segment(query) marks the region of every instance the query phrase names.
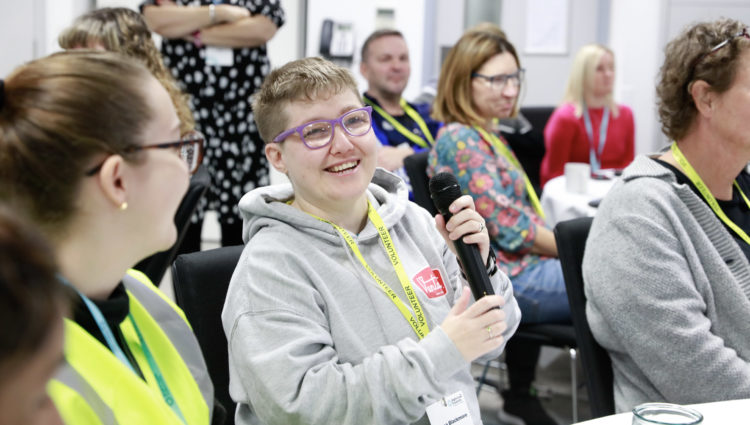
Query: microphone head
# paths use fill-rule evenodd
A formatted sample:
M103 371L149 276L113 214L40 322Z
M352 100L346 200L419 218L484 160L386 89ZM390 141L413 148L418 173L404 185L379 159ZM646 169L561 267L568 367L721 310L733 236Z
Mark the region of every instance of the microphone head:
M429 188L432 199L437 209L442 213L447 212L450 204L462 195L460 186L456 178L453 174L445 172L441 172L432 177L429 182Z

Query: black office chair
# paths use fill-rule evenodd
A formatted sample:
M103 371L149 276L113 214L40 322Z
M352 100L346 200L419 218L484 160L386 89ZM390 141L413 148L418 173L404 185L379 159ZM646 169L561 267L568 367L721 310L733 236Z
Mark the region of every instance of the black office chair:
M429 178L427 174L428 159L429 151L423 151L406 157L404 160L404 168L409 178L412 189L413 196L416 203L429 211L433 216L437 214L437 210L431 199L429 189Z
M175 215L174 222L178 232L177 240L173 246L166 250L152 255L140 261L134 268L146 274L155 285L159 285L166 271L172 262L185 235L192 215L197 207L199 201L203 197L210 186L211 182L210 176L205 166L201 165L196 172L191 178L189 187L181 202Z
M236 406L229 394L228 347L221 320L221 314L231 278L244 246L240 245L192 253L178 256L171 268L176 302L183 310L192 326L206 361L209 373L213 383L216 398L223 405L227 412L226 425L233 425Z
M554 233L561 262L571 311L572 320L577 338L587 386L592 417L595 418L615 414L613 387L613 375L610 358L605 349L600 346L594 338L588 323L585 310L586 302L582 272L582 263L586 241L592 221L591 217L584 217L561 222L555 226Z

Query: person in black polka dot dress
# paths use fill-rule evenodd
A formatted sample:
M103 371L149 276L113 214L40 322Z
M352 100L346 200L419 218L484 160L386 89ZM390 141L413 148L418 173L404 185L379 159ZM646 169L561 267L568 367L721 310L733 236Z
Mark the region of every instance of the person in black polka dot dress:
M205 134L207 141L205 162L212 177L212 188L199 205L180 249L180 253L200 250L200 237L204 210L214 210L218 212L222 235L221 246L241 244L242 222L236 205L243 195L254 188L268 184L268 168L263 150L263 143L256 128L249 98L259 88L270 69L265 44L284 23L285 16L279 0L186 0L170 1L148 0L141 4L141 11L152 30L163 37L162 50L164 61L192 99L191 104L198 128Z

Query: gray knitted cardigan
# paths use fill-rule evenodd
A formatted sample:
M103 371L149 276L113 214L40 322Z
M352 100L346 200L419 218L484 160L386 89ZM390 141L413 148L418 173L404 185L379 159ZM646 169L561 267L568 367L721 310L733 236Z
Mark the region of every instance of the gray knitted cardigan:
M600 205L587 242L583 267L588 319L595 337L611 356L613 364L616 410L625 411L642 402L663 401L685 404L750 397L750 264L737 243L710 209L687 185L678 184L672 172L646 156L639 156L625 171L622 177Z

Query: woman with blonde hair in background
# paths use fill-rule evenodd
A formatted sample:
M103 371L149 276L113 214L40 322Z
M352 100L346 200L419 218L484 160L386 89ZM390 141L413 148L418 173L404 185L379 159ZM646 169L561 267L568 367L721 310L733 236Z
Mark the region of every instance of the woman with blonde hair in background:
M564 174L564 165L569 162L590 163L592 174L596 175L605 169L622 170L634 159L634 121L631 109L624 105L619 105L614 101L613 94L615 75L614 53L608 48L599 44L590 44L581 48L574 60L562 103L551 115L544 130L546 150L540 169L540 177L542 186L550 179Z
M514 46L504 37L499 29L492 30L481 27L467 30L450 51L442 67L433 111L435 118L447 123L430 153L428 173L449 172L455 175L461 185L463 193L473 197L478 212L486 221L491 246L497 252L497 266L510 277L522 315L522 323L569 322L570 312L553 232L545 226L539 200L529 179L509 145L496 127L497 119L517 116L524 74ZM511 390L503 392L504 410L530 424L554 424L553 420L545 413L532 387L540 346L510 339L506 352Z
M4 82L0 115L0 200L30 219L51 242L60 271L59 278L77 292L72 318L64 321L65 336L64 363L48 389L65 423L78 425L107 423L138 424L209 425L213 417L213 388L197 341L181 310L163 295L144 275L129 268L139 260L174 244L177 234L172 218L188 186L189 174L197 169L202 157L203 136L196 132L183 133L168 93L143 65L117 54L102 51L74 50L32 61L16 69Z

